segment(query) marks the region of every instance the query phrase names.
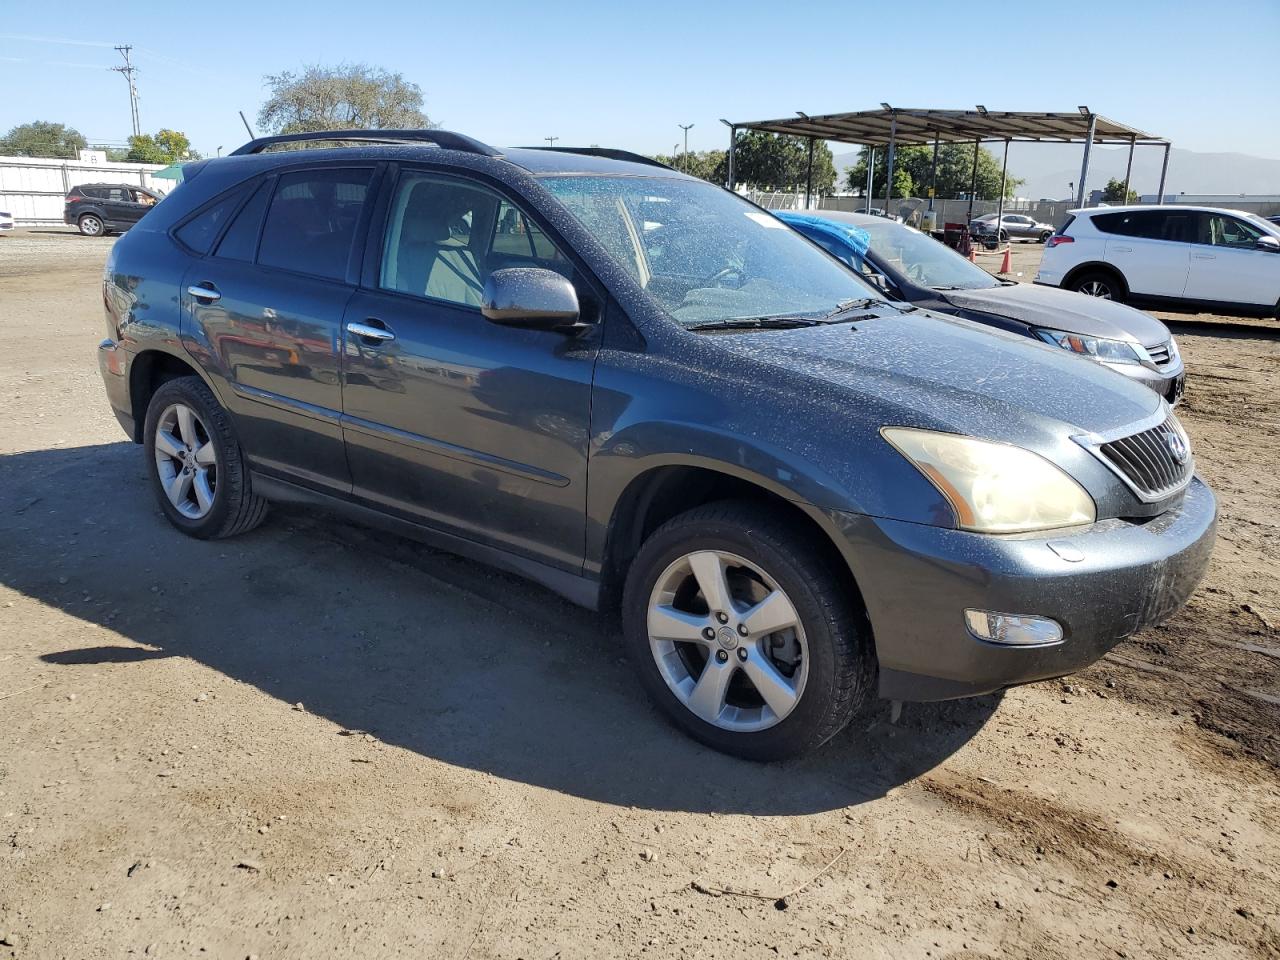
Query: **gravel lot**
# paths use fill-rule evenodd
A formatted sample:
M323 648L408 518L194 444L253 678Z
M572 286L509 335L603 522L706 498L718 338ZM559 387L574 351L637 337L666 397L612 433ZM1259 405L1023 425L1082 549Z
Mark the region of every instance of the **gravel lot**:
M51 230L0 236L0 692L0 957L639 957L1274 957L1280 954L1280 538L1280 325L1172 316L1191 372L1183 411L1204 475L1221 497L1220 539L1208 580L1180 615L1126 643L1085 674L962 703L906 706L895 725L886 706L808 760L763 768L710 753L671 730L644 701L619 653L617 627L521 581L423 547L316 515L278 511L265 527L240 539L207 544L182 537L166 525L146 486L143 459L107 410L93 352L102 334L99 276L109 242ZM1017 247L1015 267L1029 281L1041 247Z

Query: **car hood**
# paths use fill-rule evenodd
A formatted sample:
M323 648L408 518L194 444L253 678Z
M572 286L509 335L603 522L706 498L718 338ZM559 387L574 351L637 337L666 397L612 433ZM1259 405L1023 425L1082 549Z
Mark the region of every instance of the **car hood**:
M839 388L843 398L864 422L926 427L1044 448L1081 432L1110 433L1153 416L1163 402L1154 392L1097 363L1029 339L923 310L900 313L888 308L873 318L851 324L746 333L714 334L722 346L744 357L780 368L776 380L788 383L789 392L816 396L814 379Z
M1111 301L1050 287L1019 283L1005 286L975 290L943 291L939 294L956 307L995 314L1041 328L1049 328L1103 338L1127 340L1146 346L1161 344L1170 339L1170 332L1160 321L1136 309Z

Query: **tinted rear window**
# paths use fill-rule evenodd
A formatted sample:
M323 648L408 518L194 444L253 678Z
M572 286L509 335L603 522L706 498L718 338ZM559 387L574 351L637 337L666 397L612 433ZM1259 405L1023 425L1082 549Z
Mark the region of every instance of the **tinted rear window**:
M247 262L252 262L256 253L258 239L263 217L270 195L270 182L262 182L255 191L253 195L235 216L219 244L216 253L217 257Z
M258 263L327 278L343 280L371 175L368 169L327 169L297 172L280 177L266 217L258 253Z
M202 255L208 252L221 229L238 205L245 192L245 188L240 188L223 196L177 229L175 233L178 239L191 250Z
M1189 230L1191 215L1185 212L1171 211L1136 211L1094 215L1093 222L1101 232L1139 238L1180 242L1187 242L1191 235Z

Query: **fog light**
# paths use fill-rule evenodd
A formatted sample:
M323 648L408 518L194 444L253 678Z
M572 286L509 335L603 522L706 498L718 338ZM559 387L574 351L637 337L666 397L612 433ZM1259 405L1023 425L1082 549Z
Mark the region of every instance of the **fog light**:
M987 642L1012 646L1047 646L1062 642L1063 634L1060 624L1051 619L1037 616L1008 614L970 608L965 610L965 622L970 632L976 637Z

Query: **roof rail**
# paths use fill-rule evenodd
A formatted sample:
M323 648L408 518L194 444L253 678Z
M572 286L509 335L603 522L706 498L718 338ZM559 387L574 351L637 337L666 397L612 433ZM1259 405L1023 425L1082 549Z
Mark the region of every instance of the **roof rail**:
M599 157L609 159L639 163L659 167L665 169L675 169L650 157L629 151L613 148L591 147L553 147L536 146L522 149L529 149Z
M496 157L502 155L495 148L462 134L441 130L411 129L356 129L306 132L263 137L255 139L233 151L230 156L258 154L270 146L283 143L322 141L356 141L374 143L400 143L419 142L432 143L442 148Z

